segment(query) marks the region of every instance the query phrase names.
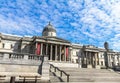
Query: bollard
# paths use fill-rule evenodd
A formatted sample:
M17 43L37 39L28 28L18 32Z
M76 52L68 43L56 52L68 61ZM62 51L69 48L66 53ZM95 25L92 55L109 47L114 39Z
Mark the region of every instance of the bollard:
M10 79L10 83L15 83L15 76L12 76Z

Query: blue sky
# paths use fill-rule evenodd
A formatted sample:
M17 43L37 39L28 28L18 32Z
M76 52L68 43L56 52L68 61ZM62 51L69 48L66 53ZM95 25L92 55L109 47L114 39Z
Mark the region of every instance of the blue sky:
M106 40L109 44L110 48L115 50L120 51L120 1L118 0L0 0L0 32L9 34L25 36L35 36L33 35L41 36L42 31L44 27L48 24L49 20L56 28L57 32L57 36L68 40L74 43L78 43L88 45L88 44L93 45L100 47L104 47L103 45Z

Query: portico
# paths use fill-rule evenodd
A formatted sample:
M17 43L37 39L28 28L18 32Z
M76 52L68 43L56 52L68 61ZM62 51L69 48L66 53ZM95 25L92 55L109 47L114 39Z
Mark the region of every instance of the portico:
M99 51L94 49L94 50L91 48L92 49L88 48L90 49L86 48L83 52L82 62L82 66L86 68L98 68L99 66Z
M36 45L35 50L36 48L35 52L37 55L41 55L48 56L48 60L53 61L66 61L70 60L69 57L70 59L69 55L70 49L69 51L70 46L70 42L67 41L60 38L54 37L46 37L46 39L44 40L41 39L41 37L35 37L35 47Z

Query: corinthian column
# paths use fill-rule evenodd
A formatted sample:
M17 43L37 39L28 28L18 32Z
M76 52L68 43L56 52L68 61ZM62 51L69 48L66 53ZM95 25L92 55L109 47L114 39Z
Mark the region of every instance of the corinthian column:
M50 56L50 60L52 60L52 43L51 45Z
M64 59L66 63L66 46L64 48L64 57L65 59Z
M58 57L57 56L57 44L55 47L55 59L56 61Z
M60 47L60 63L61 61L61 45Z
M44 54L42 53L43 49L43 43L41 43L41 54L40 55Z

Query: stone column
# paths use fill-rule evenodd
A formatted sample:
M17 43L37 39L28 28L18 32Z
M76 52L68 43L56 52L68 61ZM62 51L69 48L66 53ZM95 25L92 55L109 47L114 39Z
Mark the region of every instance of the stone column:
M69 62L72 62L72 55L73 57L72 53L72 49L73 48L69 47L69 53L68 58L69 56Z
M60 47L60 63L61 61L61 45Z
M95 52L95 68L97 64L97 54Z
M48 57L48 44L46 44L46 54Z
M96 51L96 63L95 67L96 69L100 69L99 57L99 55Z
M120 66L120 55L118 53L118 66Z
M34 51L36 55L37 53L36 54L37 48L37 41L35 44L35 48ZM22 49L22 48L21 47L21 49ZM22 50L21 51L22 53Z
M111 62L113 58L112 57L113 55L108 53L107 57L108 55L108 64L107 62L108 66L108 67L112 67L112 62Z
M42 53L43 49L43 43L41 43L41 54L40 55L44 54Z
M65 57L64 61L66 62L66 45L64 48L64 59Z
M56 62L58 57L57 54L57 44L55 47L55 60Z
M98 61L98 65L100 65L99 60L99 53L97 51Z
M53 52L52 47L53 47L51 43L51 45L50 56L50 60L52 60L52 50Z
M91 52L88 53L89 61L87 67L88 68L92 68L91 59Z
M88 65L88 55L86 54L88 54L86 50L85 53L85 54L83 58L86 56L86 65Z

